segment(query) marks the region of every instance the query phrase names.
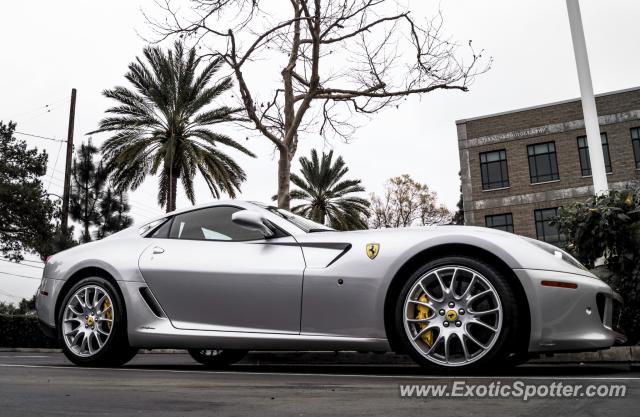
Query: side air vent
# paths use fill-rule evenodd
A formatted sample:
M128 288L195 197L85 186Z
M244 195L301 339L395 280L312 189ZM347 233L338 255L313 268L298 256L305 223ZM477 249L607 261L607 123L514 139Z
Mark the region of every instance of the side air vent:
M140 293L147 305L153 313L155 315L160 318L166 318L166 316L163 312L159 304L151 292L148 287L141 287L139 290Z
M605 320L605 311L606 299L604 295L600 293L596 295L596 302L597 308L600 318L600 319L604 324Z

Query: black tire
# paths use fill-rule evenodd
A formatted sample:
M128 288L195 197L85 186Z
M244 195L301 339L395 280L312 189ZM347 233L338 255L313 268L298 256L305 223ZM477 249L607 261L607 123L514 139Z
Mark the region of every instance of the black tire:
M247 354L247 351L241 350L229 350L199 349L189 349L188 352L193 359L208 368L217 369L226 367L239 361Z
M101 277L94 276L82 279L74 285L67 291L60 308L57 319L57 329L58 341L66 357L75 364L80 366L103 367L115 367L123 365L132 359L136 354L138 350L131 347L128 342L126 316L124 302L115 287L107 280ZM63 330L63 318L66 307L70 300L79 289L89 285L94 285L99 287L107 293L112 301L113 317L111 332L108 338L100 350L94 354L89 356L80 356L71 350L64 339Z
M474 371L483 371L497 367L501 369L516 365L522 358L518 353L518 335L517 328L519 315L517 301L508 279L499 270L483 260L467 256L449 256L429 262L418 269L411 275L402 288L396 301L394 320L396 335L401 342L404 351L417 363L427 369L437 372L446 372L450 373ZM492 347L474 362L468 364L456 366L442 365L431 360L422 355L412 344L405 330L403 313L404 303L409 292L418 279L431 270L437 268L456 265L466 267L476 271L483 275L495 289L499 297L503 310L502 324L500 333ZM517 354L518 360L513 359Z

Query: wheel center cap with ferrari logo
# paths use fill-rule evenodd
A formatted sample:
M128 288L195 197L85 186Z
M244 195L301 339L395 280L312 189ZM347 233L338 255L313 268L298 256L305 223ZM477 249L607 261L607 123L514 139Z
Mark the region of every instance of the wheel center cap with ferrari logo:
M86 320L86 324L89 326L93 326L95 322L95 319L93 315L89 315Z
M448 321L454 321L457 319L458 315L456 311L454 310L448 310L446 313L446 317Z

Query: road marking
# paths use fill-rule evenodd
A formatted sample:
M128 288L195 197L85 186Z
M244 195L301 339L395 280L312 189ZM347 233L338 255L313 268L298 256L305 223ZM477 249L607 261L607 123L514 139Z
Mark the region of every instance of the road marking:
M339 374L317 373L275 372L235 371L188 370L152 369L130 368L106 368L84 367L45 365L5 364L0 363L0 367L35 368L89 370L132 372L168 373L191 374L251 375L282 376L289 376L341 377L358 378L385 379L438 379L453 380L476 379L505 379L528 380L592 380L615 381L631 381L640 380L640 377L592 377L588 376L578 377L564 376L566 377L542 376L465 376L411 375L380 375L358 374Z
M13 355L1 355L0 358L48 358L51 356L39 355L17 355L19 356Z

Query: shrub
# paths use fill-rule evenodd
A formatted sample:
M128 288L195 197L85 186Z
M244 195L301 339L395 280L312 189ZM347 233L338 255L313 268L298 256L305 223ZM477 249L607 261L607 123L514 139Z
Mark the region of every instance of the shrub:
M561 209L554 222L567 239L566 249L585 265L622 295L625 300L620 323L628 338L630 344L636 344L640 339L640 188L630 188L623 190L611 191L607 194L593 197L584 203L576 203ZM605 261L600 267L595 268L601 260Z
M4 315L0 314L0 347L27 348L57 348L58 344L56 340L46 337L40 329L37 317L34 315Z

